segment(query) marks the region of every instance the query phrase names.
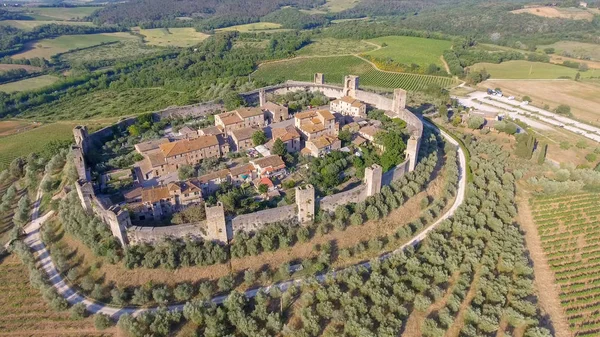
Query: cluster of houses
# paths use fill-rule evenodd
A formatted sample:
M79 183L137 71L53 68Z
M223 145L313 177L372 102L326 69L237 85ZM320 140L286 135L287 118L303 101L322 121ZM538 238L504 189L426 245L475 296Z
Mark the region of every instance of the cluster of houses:
M279 193L273 183L272 178L286 174L284 162L280 156L270 154L276 139L281 140L289 153L299 152L303 155L318 157L342 148L338 135L341 130L349 131L353 136L353 144L359 146L366 142L374 142L376 133L383 131L379 126L377 121L366 120L366 104L351 97L346 96L330 102L329 109L319 109L306 111L290 115L287 107L271 102L261 101L260 107L245 107L215 115L215 125L198 130L185 126L179 130L179 139L171 141L168 137L136 144L135 149L145 158L138 164L143 180L159 178L169 174L175 174L184 165L195 166L205 159L222 157L231 151L249 151L254 148L253 135L270 124L271 137L260 152L264 157L252 159L248 163L216 171L191 180L168 183L142 189L140 196L130 202L138 205L134 209L139 220L158 219L193 204L200 204L205 196L214 193L222 183L227 182L238 186L245 183L253 183L255 187L267 185L270 195ZM280 123L294 118L294 123Z

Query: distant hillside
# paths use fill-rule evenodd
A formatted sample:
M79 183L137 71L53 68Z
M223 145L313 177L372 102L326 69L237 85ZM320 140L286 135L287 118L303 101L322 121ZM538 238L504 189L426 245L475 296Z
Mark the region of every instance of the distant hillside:
M172 21L179 17L196 17L219 21L226 21L235 24L246 23L259 20L259 18L286 6L291 6L303 9L310 9L324 4L326 0L176 0L134 0L129 2L110 5L92 15L96 23L107 23L131 26L142 25L157 25L161 21Z

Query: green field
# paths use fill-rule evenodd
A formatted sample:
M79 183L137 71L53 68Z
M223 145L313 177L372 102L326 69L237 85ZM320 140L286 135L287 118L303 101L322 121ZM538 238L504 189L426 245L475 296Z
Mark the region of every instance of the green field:
M89 47L105 43L138 38L127 33L101 33L103 34L71 35L65 35L52 39L45 39L28 44L28 50L12 56L14 59L22 59L40 57L48 59L54 55L76 49Z
M21 156L26 156L32 152L42 151L48 142L55 140L67 140L72 139L72 129L75 124L61 123L54 123L41 126L32 130L4 137L0 137L0 170L5 169L14 158Z
M197 31L193 28L157 28L155 29L136 29L135 31L144 36L144 40L148 45L161 46L187 47L195 45L206 39L209 35Z
M36 20L43 20L48 21L57 20L61 21L76 20L80 20L88 16L101 7L29 7L26 8L22 7L12 9L10 10L20 12L24 15L30 16Z
M179 92L164 90L160 88L147 88L143 89L109 90L96 91L82 96L69 97L33 108L22 113L18 116L25 118L30 118L35 120L48 122L62 120L86 120L92 118L118 117L154 111L174 105L183 105L190 104L189 95Z
M60 79L56 76L48 75L43 75L39 76L25 79L20 81L12 82L0 85L0 91L8 93L33 90L41 88L54 83Z
M426 66L430 64L442 65L440 58L444 50L450 49L452 42L444 40L438 40L405 36L389 36L368 40L368 41L379 45L386 44L388 45L378 50L372 51L364 54L381 59L390 59L405 64L415 63L421 66Z
M337 55L354 54L366 52L376 49L377 47L371 44L361 41L344 39L324 38L318 38L320 39L315 39L308 45L300 49L296 54L300 55L320 56Z
M589 59L593 60L600 61L600 45L596 44L587 43L570 41L560 41L550 45L545 45L537 46L538 50L542 50L546 48L555 48L555 54L559 55L565 52L575 58Z
M11 26L20 29L24 30L29 31L37 27L42 25L55 24L69 25L86 26L93 26L93 23L89 22L64 21L55 21L33 20L5 20L0 22L0 26Z
M253 23L233 26L217 29L217 31L229 31L250 32L276 32L287 31L290 29L282 29L281 24L268 22L256 22L258 23Z
M577 69L570 68L563 66L548 63L532 62L519 60L517 61L509 61L498 64L484 63L478 63L469 68L476 70L484 68L490 73L492 79L555 79L563 77L567 77L574 79L578 71ZM594 76L600 76L600 71L594 70L590 70L585 72L581 72L581 77L586 78Z
M145 45L139 40L126 40L117 43L102 45L82 50L72 52L61 55L60 59L65 61L73 65L83 62L106 60L110 61L131 58L142 57L146 55L157 53L162 51L161 48Z
M351 74L360 76L360 85L366 87L381 89L403 88L407 90L414 91L425 88L429 84L435 83L445 87L452 86L456 82L451 78L441 77L402 73L390 73L377 70L370 65L359 58L352 56L334 56L336 57L308 58L303 58L280 62L274 62L261 65L257 71L251 75L252 77L269 83L280 82L290 79L301 81L312 81L314 74L318 72L324 73L326 82L333 84L341 84L345 75Z
M358 0L327 0L325 5L322 8L330 12L340 12L353 7L357 5L360 1Z

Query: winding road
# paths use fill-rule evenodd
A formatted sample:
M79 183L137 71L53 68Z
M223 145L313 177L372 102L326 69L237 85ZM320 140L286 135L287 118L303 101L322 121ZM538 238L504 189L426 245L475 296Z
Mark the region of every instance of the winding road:
M40 233L40 226L53 215L52 211L39 218L39 209L42 192L40 187L37 194L37 198L32 213L32 220L25 228L26 237L24 241L32 250L39 260L41 269L45 271L52 286L71 304L84 303L88 312L93 314L100 313L108 315L115 319L124 314L138 315L144 312L155 310L159 307L148 308L116 307L94 301L80 294L65 281L57 270L45 245L41 240ZM433 124L423 121L425 126L436 129L449 142L458 147L459 167L459 183L456 198L451 208L435 222L393 252L383 255L379 259L386 259L410 246L416 245L426 238L429 233L445 220L452 216L457 209L463 202L465 197L467 181L466 176L466 155L455 139L445 132L436 128ZM283 291L294 285L303 283L303 279L297 279L249 290L244 293L246 297L252 298L261 290L268 292L274 287L278 287ZM333 275L346 269L341 270L315 276L320 283L325 279L326 275ZM224 302L228 295L223 295L212 298L212 302L219 304ZM183 310L183 304L167 306L169 310L178 311ZM347 268L365 267L370 268L370 262L366 262Z

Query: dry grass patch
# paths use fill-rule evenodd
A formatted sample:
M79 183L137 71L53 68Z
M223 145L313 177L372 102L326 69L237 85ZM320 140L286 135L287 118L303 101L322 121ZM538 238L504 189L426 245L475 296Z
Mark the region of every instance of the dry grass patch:
M592 83L580 82L567 80L555 81L551 80L543 81L513 80L495 80L491 79L482 83L481 86L487 88L494 88L499 87L504 91L506 95L512 95L518 98L528 94L532 99L532 104L536 106L542 107L547 104L552 110L561 104L569 105L573 114L577 118L595 125L600 125L600 85Z
M0 72L11 70L19 69L23 69L31 73L32 72L36 72L41 70L41 68L39 67L32 66L28 65L12 64L0 64Z
M511 11L511 13L519 14L526 13L538 16L550 18L562 18L576 20L586 20L590 21L594 19L594 15L588 11L582 9L576 8L565 8L549 7L542 6L538 7L532 7L515 10Z

